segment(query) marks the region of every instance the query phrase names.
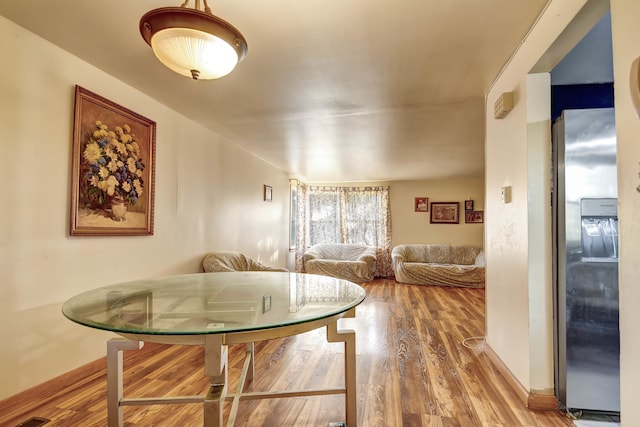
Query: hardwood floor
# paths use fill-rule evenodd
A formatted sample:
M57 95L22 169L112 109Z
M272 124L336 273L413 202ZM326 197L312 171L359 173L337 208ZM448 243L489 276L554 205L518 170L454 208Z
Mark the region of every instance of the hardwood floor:
M357 331L358 424L363 427L404 427L421 426L444 427L552 427L574 426L560 411L531 411L524 406L482 350L483 340L474 338L484 335L484 290L398 284L392 280L376 280L364 285L368 295L357 311L357 319L344 319L342 325ZM276 390L343 386L343 345L326 342L324 328L297 336L265 342L256 343L256 378L244 388L249 391ZM24 399L11 398L0 403L0 426L13 426L32 417L41 417L52 420L45 426L106 426L106 375L103 360L92 364L100 368L65 388L39 387L22 394ZM125 397L176 395L205 395L208 380L203 377L203 349L198 347L146 344L142 350L125 352ZM344 419L344 397L331 396L245 401L240 404L236 426L325 426ZM198 404L136 407L125 407L125 426L202 426L202 407ZM235 388L243 361L243 346L230 347L230 386Z

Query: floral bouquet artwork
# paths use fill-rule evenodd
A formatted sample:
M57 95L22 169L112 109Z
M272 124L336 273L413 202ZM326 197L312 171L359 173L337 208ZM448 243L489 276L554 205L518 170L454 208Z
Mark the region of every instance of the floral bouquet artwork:
M72 156L72 190L70 224L70 235L106 236L115 235L153 235L155 160L155 122L76 85L75 94L74 129Z
M86 205L92 209L110 207L114 221L126 221L127 206L134 206L143 194L144 188L143 172L145 167L141 157L141 150L129 125L117 126L112 130L99 120L95 122L96 128L88 139L82 156L84 161L85 176L88 186L84 195Z

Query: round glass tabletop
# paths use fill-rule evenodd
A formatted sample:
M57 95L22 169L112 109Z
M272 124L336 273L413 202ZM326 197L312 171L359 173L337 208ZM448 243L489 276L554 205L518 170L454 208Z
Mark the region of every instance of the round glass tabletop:
M70 299L63 304L62 312L70 320L89 327L126 334L189 335L227 333L259 330L293 325L335 316L346 312L361 303L365 297L365 290L355 283L326 276L279 272L225 272L189 274L115 284L87 291Z

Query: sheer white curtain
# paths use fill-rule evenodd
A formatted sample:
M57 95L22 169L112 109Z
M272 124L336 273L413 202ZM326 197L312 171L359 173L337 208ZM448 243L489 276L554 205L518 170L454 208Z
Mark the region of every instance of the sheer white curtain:
M296 271L302 271L302 258L307 248L318 243L339 243L362 244L375 247L377 255L377 265L376 276L388 277L393 274L391 263L391 220L388 187L350 187L310 186L298 181L297 190L296 253Z

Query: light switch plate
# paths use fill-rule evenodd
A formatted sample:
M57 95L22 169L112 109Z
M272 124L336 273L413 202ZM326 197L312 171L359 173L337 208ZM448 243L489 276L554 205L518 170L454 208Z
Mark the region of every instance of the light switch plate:
M510 203L511 201L511 187L509 186L505 186L501 188L501 194L500 192L501 202L504 203Z

